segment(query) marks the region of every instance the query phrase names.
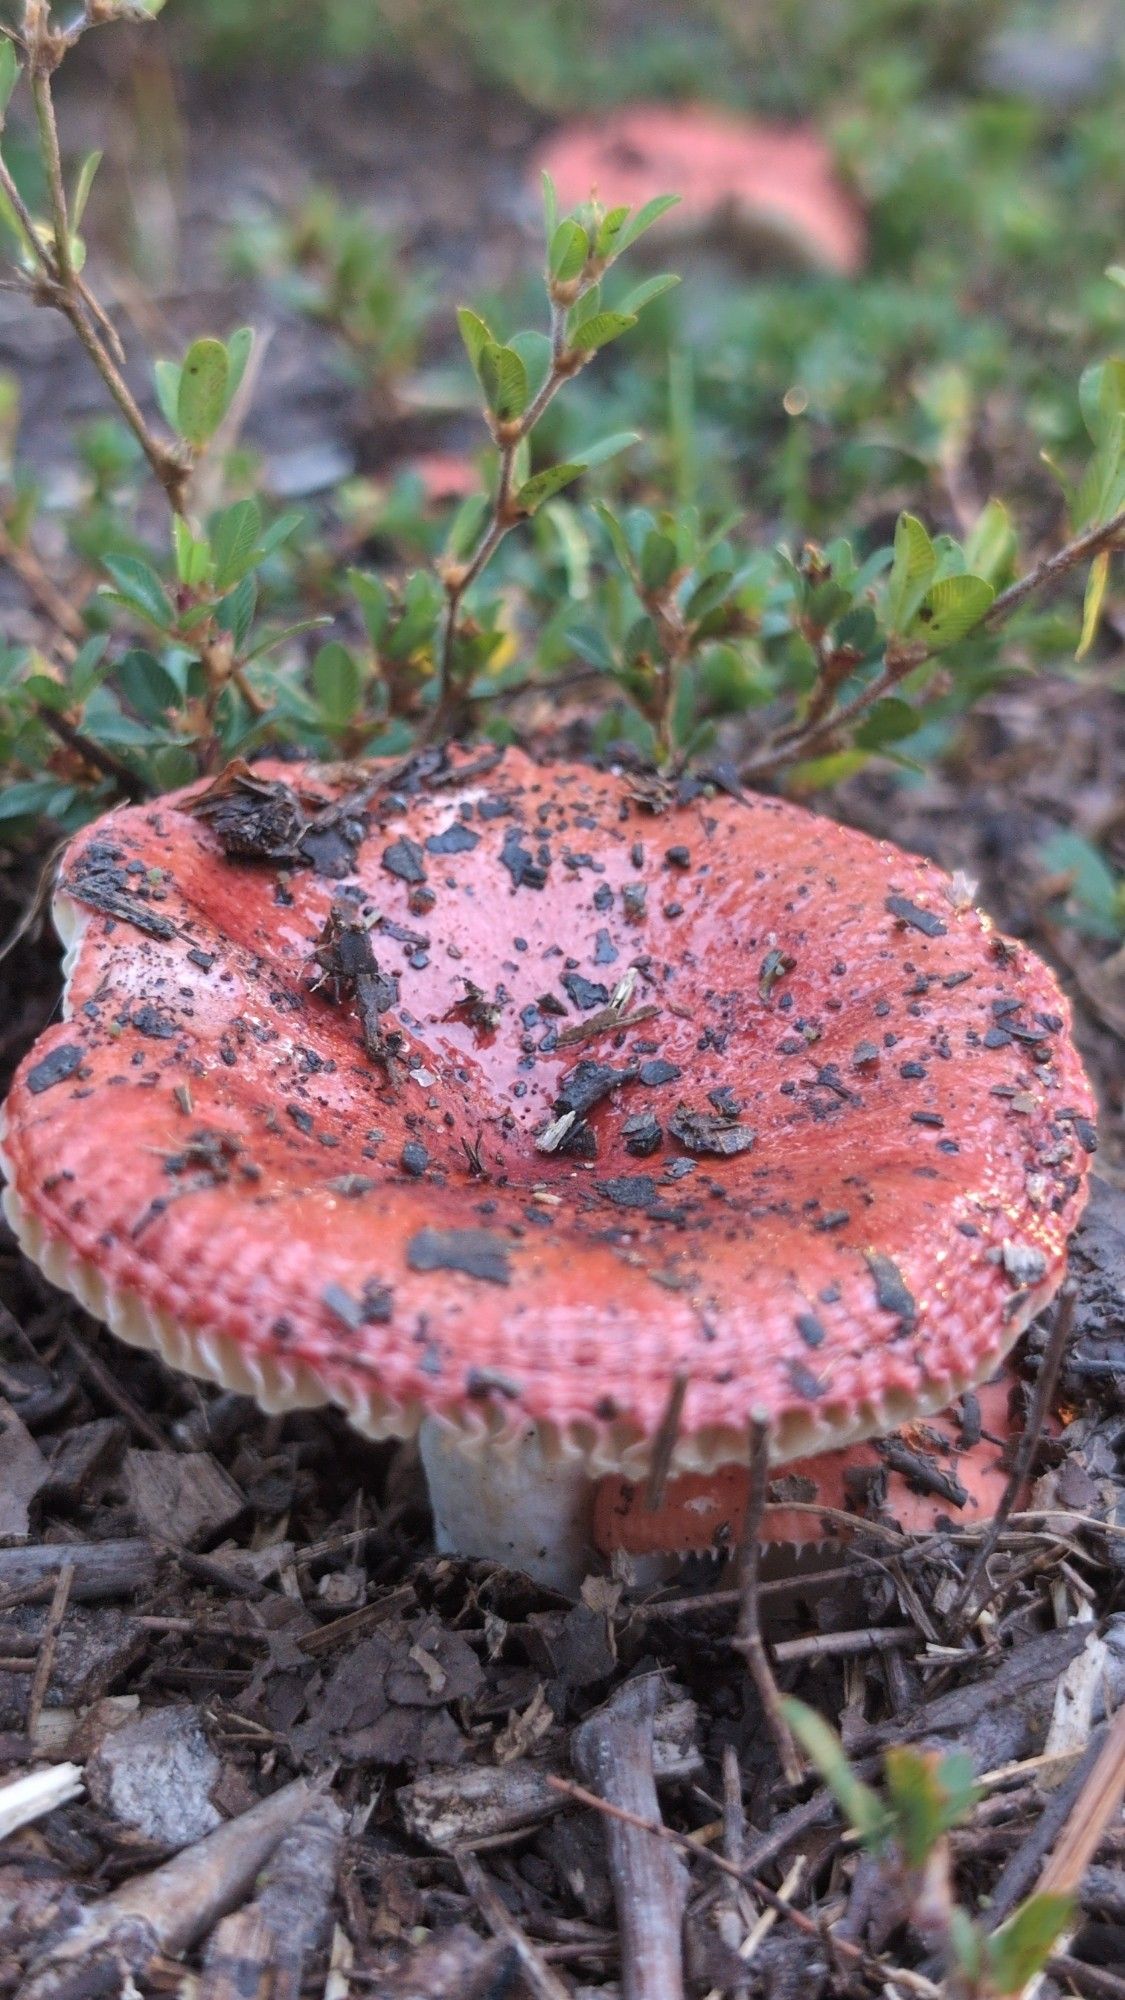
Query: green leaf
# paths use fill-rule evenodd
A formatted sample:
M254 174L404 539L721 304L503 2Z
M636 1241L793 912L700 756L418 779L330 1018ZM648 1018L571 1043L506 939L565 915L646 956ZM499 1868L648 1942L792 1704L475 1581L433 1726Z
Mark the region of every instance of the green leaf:
M174 621L173 608L156 571L141 559L130 556L105 556L102 562L117 589L114 594L124 605L161 630L167 630Z
M1125 500L1125 416L1119 414L1110 422L1081 482L1073 507L1074 524L1078 527L1101 525L1116 515Z
M486 347L493 343L493 336L485 321L468 307L462 307L457 309L457 321L467 353L473 368L479 379L481 355Z
M251 627L257 601L257 584L254 575L248 574L243 577L215 608L215 619L220 628L230 634L237 650L241 651Z
M92 151L84 159L81 165L72 197L70 218L73 230L77 231L80 226L95 176L103 156L100 151Z
M892 1810L895 1837L909 1867L922 1868L945 1833L966 1816L976 1796L972 1763L965 1752L943 1757L904 1746L894 1746L885 1753L887 1791Z
M296 507L285 511L275 519L261 536L257 553L257 562L263 562L288 540L305 523L306 517L304 510Z
M55 779L7 782L0 791L0 821L8 822L57 816L71 803L74 795L73 787L61 787Z
M664 590L674 574L678 561L678 549L673 539L659 530L653 530L646 538L642 547L640 559L640 573L642 585L647 593L658 593Z
M482 492L465 498L455 512L448 532L446 544L447 552L456 559L466 559L478 542L491 508L489 497Z
M1096 847L1073 829L1061 829L1045 842L1038 852L1038 861L1052 874L1070 875L1074 880L1067 896L1077 905L1083 921L1079 927L1108 938L1117 938L1122 928L1119 911L1120 886L1116 873Z
M108 647L108 634L94 634L81 647L70 668L69 685L72 698L80 702L85 700L92 689L100 683L110 669L105 658Z
M692 624L700 624L722 606L730 593L734 574L728 569L719 569L712 572L698 583L688 599L684 612L685 619Z
M1080 661L1088 654L1094 642L1098 629L1110 571L1110 551L1104 548L1092 562L1085 587L1081 634L1075 657Z
M939 579L927 592L908 628L908 635L925 639L932 651L937 651L956 643L970 632L986 614L995 596L994 587L979 576L960 574Z
M876 702L853 733L855 745L875 753L888 744L902 740L916 732L919 726L919 715L910 704L897 697L888 697Z
M636 315L631 313L606 311L592 314L568 333L568 344L573 349L585 352L595 351L622 335L636 325Z
M595 255L599 260L608 263L616 253L620 234L630 215L630 208L626 205L619 205L607 211L597 228L594 246Z
M579 277L590 253L590 239L585 229L571 216L558 224L550 239L548 254L548 274L553 281L562 284L568 283Z
M1075 1918L1075 1900L1067 1895L1045 1892L1031 1896L1011 1918L985 1940L985 1958L988 1975L997 1993L1006 1996L1017 1994L1045 1965L1057 1940Z
M990 499L965 542L964 552L967 570L995 585L1010 568L1016 550L1016 536L1007 507L998 499Z
M205 445L219 426L227 406L230 364L226 348L220 340L208 337L192 342L182 364L176 408L176 427L187 442L197 447Z
M179 364L167 359L158 359L153 366L154 383L158 402L164 419L174 431L178 428L178 404L181 376L181 369Z
M20 74L20 68L16 49L12 43L5 38L0 44L0 122L3 119Z
M558 464L538 472L521 485L514 496L515 503L525 514L533 514L543 503L551 498L587 470L585 462L573 461Z
M241 383L255 343L255 333L252 327L244 326L232 332L226 343L229 371L226 395L226 407L229 407Z
M196 539L183 516L178 515L173 518L173 539L176 559L177 577L182 584L193 587L203 582L208 572L211 552L207 539Z
M265 634L253 648L244 653L243 663L247 664L277 649L291 639L311 630L322 628L331 624L332 620L328 615L324 614L297 621L283 628Z
M636 213L618 236L615 256L619 256L644 234L668 211L679 204L681 197L675 194L668 194L653 198Z
M681 282L677 274L668 273L654 276L633 289L621 303L620 311L636 318L646 306Z
M1102 444L1112 430L1115 419L1125 415L1125 360L1111 359L1090 366L1082 374L1079 385L1079 399L1084 422L1094 444Z
M551 368L552 356L551 342L547 335L537 330L528 330L515 334L507 345L519 356L525 367L528 378L529 397L534 397L544 383Z
M897 633L905 632L932 580L936 566L936 555L932 541L923 524L910 514L902 513L896 524L894 543L894 557L887 587L886 616L891 630Z
M215 516L210 525L211 548L215 567L215 586L221 592L227 590L243 576L255 559L261 527L261 514L257 501L248 498L234 503Z
M848 1821L866 1844L882 1846L888 1831L888 1816L876 1793L856 1776L839 1737L817 1712L795 1698L782 1699L782 1707L789 1726L837 1800Z
M607 462L640 441L640 433L633 431L625 431L612 434L582 449L581 455L582 463L588 471Z
M350 651L338 641L328 641L318 652L312 665L312 683L321 708L330 728L343 729L355 718L360 702L362 683L360 668Z
M350 568L346 573L346 579L357 600L371 644L377 649L386 627L390 604L389 592L380 578L369 575L355 568Z
M478 373L488 406L499 421L513 421L522 414L530 398L527 372L523 362L514 349L489 341L481 351Z
M633 577L635 570L635 559L623 525L609 506L598 499L594 504L595 511L605 529L617 558L627 575Z
M167 723L169 710L179 712L182 705L181 691L176 682L152 653L142 649L130 649L115 666L113 678L128 707L143 721L154 724Z
M542 170L541 178L546 240L548 244L553 240L558 224L558 198L554 182L548 171Z

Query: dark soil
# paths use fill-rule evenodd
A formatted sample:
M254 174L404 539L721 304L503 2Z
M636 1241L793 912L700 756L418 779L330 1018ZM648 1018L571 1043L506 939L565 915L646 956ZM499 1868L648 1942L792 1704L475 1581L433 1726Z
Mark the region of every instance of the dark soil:
M636 1912L685 1896L690 1993L936 1993L940 1969L925 1938L906 1926L888 1872L857 1856L836 1807L814 1780L787 1787L739 1651L731 1580L703 1562L664 1593L598 1580L571 1606L505 1572L437 1557L412 1448L367 1446L333 1413L271 1419L119 1345L36 1275L4 1237L0 1253L0 1815L9 1782L46 1763L83 1765L86 1790L0 1845L0 1993L46 1995L181 1991L184 1967L202 1968L201 1993L473 1996L635 1993ZM1049 920L1033 855L1059 824L1121 838L1122 699L1045 677L987 704L951 767L908 791L875 777L851 786L833 809L969 875L1001 928L1034 943L1061 970L1103 1108L1101 1177L1075 1246L1076 1318L1056 1404L1060 1435L1038 1442L1033 1504L1001 1534L969 1620L955 1606L980 1530L905 1538L875 1512L815 1572L769 1581L764 1602L781 1681L840 1725L853 1757L873 1776L887 1741L968 1749L987 1787L952 1846L959 1898L995 1923L1036 1884L1125 1699L1125 1124L1122 990L1095 947ZM221 227L246 203L285 208L307 179L332 180L398 223L425 260L498 282L528 257L517 167L534 131L524 112L434 90L332 77L266 94L213 87L183 107L191 207L156 313L186 333L246 313L215 251ZM281 318L269 353L270 391L251 435L283 483L330 483L354 463L383 471L406 434L371 421L323 335ZM72 423L102 406L58 326L0 294L0 364L19 367L32 449L46 468L65 464ZM3 966L0 1060L8 1071L57 1006L57 955L41 905L43 855L0 880L0 928L23 930ZM1124 2000L1125 1842L1119 1810L1085 1871L1078 1924L1044 1990ZM552 1785L599 1769L586 1725L601 1717L625 1777L652 1786L667 1828L696 1840L678 1888L651 1836L606 1845L607 1818ZM103 133L108 74L94 73L67 109L75 142ZM1047 1329L1029 1333L1021 1367L1034 1380ZM1064 1671L1080 1721L1069 1736L1059 1722ZM182 1895L156 1871L179 1852ZM736 1954L756 1924L761 1936L749 1964ZM713 1864L716 1855L744 1870L743 1887ZM794 1912L761 1916L781 1889ZM143 313L122 286L118 310Z

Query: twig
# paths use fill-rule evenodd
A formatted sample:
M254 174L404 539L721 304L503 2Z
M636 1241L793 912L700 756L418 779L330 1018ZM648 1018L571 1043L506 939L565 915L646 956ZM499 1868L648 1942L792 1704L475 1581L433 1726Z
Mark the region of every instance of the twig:
M1093 1859L1104 1833L1125 1798L1125 1704L1114 1717L1093 1768L1075 1802L1055 1852L1044 1867L1036 1886L1038 1893L1076 1893L1088 1863Z
M1096 1766L1103 1747L1105 1732L1098 1730L1076 1767L1062 1778L1056 1789L1047 1791L1045 1804L1037 1822L1004 1863L990 1893L987 1922L989 1929L997 1928L1029 1892L1046 1855L1070 1821L1078 1797Z
M34 1737L53 1668L57 1642L69 1600L75 1575L75 1566L68 1562L60 1570L54 1589L29 1691L25 1719L25 1732L30 1741Z
M733 1646L742 1654L758 1694L778 1754L786 1783L792 1786L801 1782L802 1768L796 1745L782 1709L780 1696L761 1633L760 1614L760 1580L761 1526L767 1498L769 1427L762 1419L754 1418L751 1425L750 1491L738 1554L740 1610Z
M663 1504L671 1460L679 1434L688 1383L688 1374L681 1372L674 1376L670 1392L654 1441L652 1459L644 1493L644 1506L647 1511L656 1513Z
M665 1825L613 1803L578 1784L549 1773L546 1784L576 1803L672 1843L681 1851L744 1883L754 1895L808 1936L823 1941L822 1925L787 1901L746 1867L737 1866L709 1847ZM849 1941L833 1936L830 1942L839 1953L884 1984L889 1980L926 2000L945 2000L942 1989L923 1975L897 1967L891 1970Z
M658 1674L625 1683L606 1706L586 1719L574 1734L572 1752L576 1769L617 1815L606 1825L606 1840L621 1939L622 2000L683 2000L683 1924L689 1877L673 1848L664 1838L653 1768L653 1724L662 1683Z
M1066 575L1069 571L1114 545L1125 533L1125 510L1121 510L1107 523L1087 530L1054 554L1041 560L1024 576L1009 586L994 599L981 623L989 626L1002 622L1030 596Z
M79 1368L89 1381L127 1421L130 1427L139 1438L157 1450L169 1450L169 1441L121 1385L89 1345L77 1335L67 1333L65 1338Z
M39 701L35 702L35 712L39 721L67 747L91 766L114 780L125 797L135 802L153 796L153 788L141 777L113 753L80 731L60 712Z
M46 8L25 11L24 45L51 210L51 243L46 246L5 165L0 161L0 184L10 203L26 247L38 270L27 282L35 302L55 308L66 317L144 453L174 513L185 513L193 456L178 445L164 441L152 430L120 371L121 344L114 328L74 265L71 224L68 211L51 80L54 68L85 22L69 35L60 35L52 28Z
M555 1974L506 1908L473 1853L458 1850L454 1857L466 1887L494 1935L510 1945L519 1962L524 1982L537 2000L570 2000L568 1989Z
M1096 1967L1065 1953L1055 1953L1047 1962L1046 1971L1057 1978L1071 1982L1089 2000L1125 2000L1125 1979L1103 1967Z
M900 642L888 652L880 674L848 702L824 715L815 707L805 717L784 726L739 768L742 780L760 778L831 748L840 730L856 721L910 673L934 656L924 642ZM1120 544L1125 534L1125 509L1103 525L1088 530L1039 563L994 598L976 629L993 628L1002 623L1028 599L1103 551Z
M1025 1428L1015 1455L1007 1483L995 1513L973 1557L950 1614L951 1624L956 1626L963 1617L977 1581L991 1556L1025 1482L1040 1438L1072 1325L1076 1294L1074 1283L1068 1283L1060 1294L1048 1343L1044 1352Z
M303 1818L322 1792L322 1785L298 1778L149 1873L131 1878L82 1912L72 1927L48 1949L21 1990L21 2000L52 2000L63 1993L117 1991L124 1983L125 1970L139 1977L157 1955L176 1956L211 1931L220 1918L243 1901L284 1834ZM97 1972L108 1964L116 1971L116 1984L97 1983Z
M774 1658L780 1662L796 1662L827 1658L859 1657L871 1652L905 1650L918 1645L919 1634L909 1626L875 1627L843 1632L827 1632L775 1643L773 1650Z
M443 578L446 600L441 639L438 699L426 733L432 739L440 736L452 720L454 704L453 664L461 607L465 596L512 527L525 515L514 499L513 486L517 453L554 397L581 364L580 358L568 350L566 339L567 310L553 301L551 312L551 358L547 377L535 397L517 421L489 420L500 451L498 479L490 516L473 551L464 562L447 564Z
M56 628L56 647L61 657L70 665L86 635L86 628L79 614L50 578L32 549L16 541L5 524L0 521L0 562L6 563L23 584L29 595Z

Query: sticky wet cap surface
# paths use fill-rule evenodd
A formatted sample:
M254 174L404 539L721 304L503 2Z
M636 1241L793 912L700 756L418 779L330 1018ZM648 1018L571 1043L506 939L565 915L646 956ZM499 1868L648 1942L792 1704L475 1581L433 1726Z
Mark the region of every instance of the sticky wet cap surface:
M255 766L208 789L113 813L76 839L61 864L59 921L75 929L67 1019L48 1030L18 1074L7 1112L8 1209L33 1255L127 1337L157 1343L180 1365L225 1376L276 1406L331 1396L372 1432L410 1430L427 1411L494 1432L534 1421L600 1468L641 1469L678 1376L687 1383L673 1464L682 1470L741 1455L753 1413L771 1421L778 1459L815 1451L944 1404L994 1363L1059 1282L1093 1144L1091 1099L1054 979L1031 954L1003 942L933 866L781 802L531 760L514 753L426 753L406 767Z

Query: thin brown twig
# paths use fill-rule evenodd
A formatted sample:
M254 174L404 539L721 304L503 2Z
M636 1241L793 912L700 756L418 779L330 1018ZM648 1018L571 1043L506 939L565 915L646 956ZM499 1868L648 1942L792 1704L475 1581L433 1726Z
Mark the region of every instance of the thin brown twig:
M35 302L56 308L68 320L133 434L137 439L175 514L184 513L192 467L191 455L174 443L165 442L152 430L120 371L121 344L115 329L74 264L73 246L51 79L61 49L44 10L41 19L24 26L27 67L51 209L51 241L45 244L5 165L0 161L0 183L11 204L27 247L39 270L27 283Z
M491 1931L510 1946L518 1959L524 1983L537 2000L569 2000L569 1990L553 1972L549 1965L506 1908L474 1855L470 1851L457 1849L454 1857L465 1886Z
M888 652L882 671L850 701L822 716L815 712L787 724L739 767L742 780L766 776L796 761L802 761L832 747L840 730L855 722L911 672L934 655L921 640L915 645L902 643ZM1125 533L1125 509L1106 523L1083 532L1053 554L1043 559L994 598L976 629L993 628L1002 623L1035 594L1057 582L1082 563L1121 544Z
M566 337L567 310L552 299L551 312L551 360L544 382L517 422L492 424L501 454L497 482L490 514L476 545L464 562L448 564L443 580L446 596L440 647L438 698L425 732L430 740L441 737L453 719L456 697L453 681L454 655L463 600L511 529L526 516L512 495L517 452L564 383L578 371L583 359L568 349Z
M44 613L56 630L56 651L67 664L73 663L78 648L87 636L84 623L72 604L57 587L40 562L33 549L16 541L5 524L0 520L0 562L5 563L19 579L36 605Z
M68 748L104 775L113 779L125 797L135 801L153 796L153 788L139 775L109 750L76 728L63 713L37 700L34 710L40 722Z
M28 1695L25 1723L25 1733L30 1740L34 1737L50 1681L58 1638L66 1611L75 1575L75 1567L71 1562L60 1569L45 1622L44 1631Z
M549 1788L578 1804L609 1816L675 1844L685 1855L702 1860L725 1875L745 1884L754 1895L808 1936L823 1942L826 1935L821 1924L789 1902L745 1866L732 1863L725 1856L660 1821L653 1821L607 1800L579 1784L550 1773L545 1780ZM884 1983L890 1979L926 2000L943 2000L942 1990L923 1975L896 1967L893 1972L859 1947L842 1938L829 1937L833 1948L855 1965Z
M679 1434L689 1377L681 1371L674 1376L666 1405L654 1440L651 1464L644 1492L644 1507L649 1512L656 1512L663 1504L672 1457Z
M769 1426L757 1417L751 1422L750 1491L738 1553L740 1611L733 1646L742 1654L756 1690L777 1749L785 1781L791 1786L801 1782L802 1768L796 1745L782 1708L780 1695L761 1632L760 1592L761 1527L766 1504L769 1456Z
M962 1619L976 1584L992 1554L1026 1480L1043 1428L1072 1324L1077 1289L1071 1282L1066 1284L1060 1294L1050 1335L1043 1356L1027 1420L1000 1502L970 1563L963 1583L950 1613L951 1623L956 1624Z
M1052 555L1044 558L1028 572L995 597L981 622L987 626L1001 623L1031 596L1066 575L1074 568L1112 547L1125 535L1125 510L1121 510L1105 524L1086 530Z

